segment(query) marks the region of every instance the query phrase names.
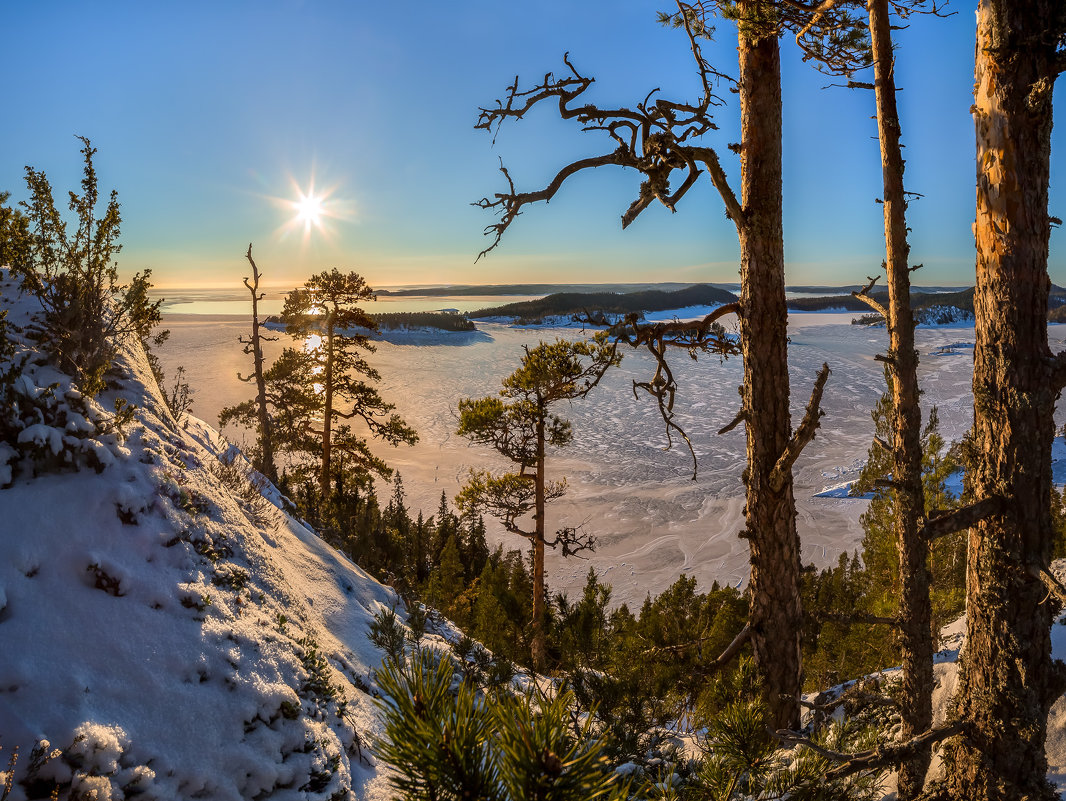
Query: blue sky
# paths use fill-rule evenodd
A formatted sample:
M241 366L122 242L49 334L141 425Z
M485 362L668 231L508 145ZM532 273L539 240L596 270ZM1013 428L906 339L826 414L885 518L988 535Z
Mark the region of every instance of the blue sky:
M550 107L502 130L497 140L473 128L479 105L491 105L518 73L525 83L561 67L566 50L579 70L597 78L588 98L603 105L633 104L657 86L666 95L694 100L699 89L684 34L655 24L655 14L666 2L488 2L373 4L362 2L62 2L8 4L0 39L7 66L4 122L0 129L0 188L24 199L23 165L46 171L59 197L79 180L78 133L93 139L102 189L118 189L123 215L123 271L151 267L160 286L239 285L249 241L268 282L291 285L325 267L363 272L372 285L537 282L737 281L737 236L708 182L690 192L676 214L654 205L623 233L619 220L640 185L636 173L604 168L573 178L551 204L528 208L491 255L474 264L490 214L469 204L503 187L497 161L501 156L521 189L541 188L566 161L611 150L610 142L558 120ZM785 103L785 233L789 283L843 284L861 281L880 265L883 251L879 168L872 92L835 89L786 43L783 60ZM913 261L927 265L915 278L924 284L967 284L973 281L974 148L971 117L975 6L956 3L949 19L917 18L898 36L897 72L910 189L925 196L910 207ZM325 206L338 214L308 234L291 224L298 191L307 191L313 176L317 192L332 190ZM715 115L721 130L710 135L735 183L738 164L724 146L738 140L736 96L721 88L729 104ZM736 75L736 35L724 22L704 53L721 71ZM1064 143L1061 123L1053 138L1051 214L1066 218L1060 153ZM1066 284L1065 234L1056 229L1051 244L1051 278ZM1055 111L1066 112L1059 90Z

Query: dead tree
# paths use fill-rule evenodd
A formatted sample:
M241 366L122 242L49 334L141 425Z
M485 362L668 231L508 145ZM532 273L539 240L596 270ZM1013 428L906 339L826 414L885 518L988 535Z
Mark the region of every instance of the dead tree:
M969 724L968 735L951 743L948 756L948 791L954 799L1052 799L1058 795L1047 785L1046 732L1049 707L1065 688L1061 666L1051 661L1050 625L1058 606L1040 576L1050 557L1053 532L1051 513L1051 451L1054 403L1066 382L1066 355L1050 358L1047 334L1049 280L1047 266L1051 218L1048 211L1053 86L1066 64L1066 5L1059 0L980 0L978 7L974 107L977 154L975 341L973 388L974 424L971 478L977 497L1000 494L1004 507L971 528L967 566L967 641L957 696L957 715Z
M259 292L260 273L252 256L252 245L250 242L246 256L252 268L252 282L246 276L242 282L251 291L252 315L251 335L247 338L239 337L239 342L244 345L244 353L253 356L254 371L252 375L246 377L238 374L238 379L246 382L254 379L257 391L256 398L257 415L258 419L259 449L257 469L272 482L276 483L278 479L275 456L272 420L268 410L266 386L264 376L264 358L262 348L262 341L275 341L277 337L266 337L261 333L258 310L258 302L266 295Z
M764 684L772 724L780 729L798 726L802 670L800 650L800 556L792 482L792 465L816 430L821 413L819 402L829 369L820 371L803 424L793 433L790 415L782 219L780 33L792 25L809 55L830 64L850 58L855 29L845 7L833 4L809 5L800 1L743 0L729 7L738 23L740 80L734 82L741 101L741 196L734 194L715 149L702 143L702 136L716 129L711 111L720 102L711 85L726 78L705 61L697 41L717 3L679 4L676 19L687 33L702 85L702 95L694 104L656 98L654 90L634 107L605 108L577 102L594 81L582 75L564 55L568 75L558 78L550 73L535 87L521 91L517 77L495 108L482 109L477 127L493 132L506 119L519 119L540 102L555 100L562 119L574 119L588 130L605 132L616 145L612 152L567 164L541 191L517 192L506 168L501 167L509 189L475 205L498 212L500 220L485 229L494 241L480 256L497 246L503 233L528 204L551 199L569 177L585 169L608 165L635 168L645 177L637 197L621 218L625 228L656 199L672 211L703 172L707 173L737 229L741 253L742 292L738 312L744 368L743 407L731 427L744 422L747 437L746 526L741 536L748 539L751 552L751 642ZM670 183L676 171L682 176L675 190Z
M899 563L899 598L897 633L903 659L901 712L904 738L914 738L930 728L932 721L933 659L928 542L918 535L926 512L922 478L921 416L917 373L918 357L914 339L914 320L910 300L910 272L906 217L907 199L904 188L901 128L897 111L889 0L868 0L867 9L873 59L874 81L883 183L883 208L886 254L885 266L888 288L888 307L884 307L869 296L876 277L857 295L884 316L889 335L888 364L893 421L893 437L889 447L895 511L895 531ZM915 748L914 757L899 767L898 792L902 801L909 801L922 791L931 756L930 746Z

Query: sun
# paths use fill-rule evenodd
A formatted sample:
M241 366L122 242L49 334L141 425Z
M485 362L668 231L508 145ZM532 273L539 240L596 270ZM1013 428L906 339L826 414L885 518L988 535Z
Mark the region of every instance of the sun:
M310 231L311 228L320 228L322 224L322 219L326 212L324 205L324 197L315 195L312 188L306 195L299 193L299 199L292 203L296 211L296 221L303 224L305 232Z
M289 192L283 195L271 195L265 196L270 203L282 211L285 216L277 231L279 238L284 239L294 235L306 245L319 240L329 241L336 233L337 223L353 219L357 216L353 200L338 195L339 184L320 185L313 171L307 184L299 184L294 176L288 176Z

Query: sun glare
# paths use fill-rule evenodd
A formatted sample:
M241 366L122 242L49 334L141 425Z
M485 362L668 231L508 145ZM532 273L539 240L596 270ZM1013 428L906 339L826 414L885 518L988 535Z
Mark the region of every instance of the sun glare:
M297 220L303 223L306 232L313 227L317 228L321 226L323 216L325 212L323 203L324 199L311 193L305 195L301 195L294 205L297 212Z
M334 232L334 222L355 217L351 202L335 196L337 186L328 186L324 189L317 187L313 174L306 189L290 176L291 194L287 197L269 196L269 200L290 215L278 230L279 236L284 239L293 234L299 235L305 244L310 243L313 235L329 240Z

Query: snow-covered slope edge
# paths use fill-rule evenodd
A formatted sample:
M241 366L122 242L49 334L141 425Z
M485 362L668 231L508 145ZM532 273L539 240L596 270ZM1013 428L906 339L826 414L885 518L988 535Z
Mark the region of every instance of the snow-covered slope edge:
M121 386L101 399L106 408L118 394L137 406L136 419L114 460L104 469L17 477L0 498L0 768L18 746L21 752L11 799L50 793L54 782L82 797L113 798L336 798L385 796L384 784L362 746L379 725L368 692L382 655L365 638L376 611L397 604L396 596L272 504L260 508L241 500L236 484L247 478L218 468L227 446L207 425L193 419L185 429L176 425L158 393L142 349L134 344L120 355ZM39 767L31 766L31 750L43 739L62 753Z

